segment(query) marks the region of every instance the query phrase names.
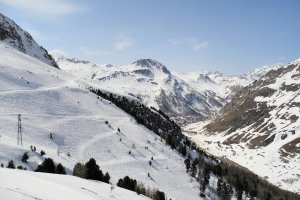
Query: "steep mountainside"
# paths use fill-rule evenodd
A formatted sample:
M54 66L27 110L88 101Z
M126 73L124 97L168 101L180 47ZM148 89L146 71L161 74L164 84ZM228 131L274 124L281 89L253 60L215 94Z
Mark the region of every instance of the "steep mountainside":
M56 54L52 54L61 68L86 81L88 81L96 85L101 88L120 94L132 96L141 100L148 106L160 109L181 124L188 122L193 122L206 119L208 117L214 112L224 105L226 101L222 98L218 96L212 91L198 91L189 85L184 81L174 76L165 66L158 62L150 59L141 59L129 65L124 66L102 65L93 64L86 61L82 61L75 59L68 59Z
M224 156L246 167L275 184L285 189L293 191L300 192L300 165L299 167L300 156L300 62L297 60L283 67L270 71L259 80L255 81L233 97L232 101L225 106L221 110L209 123L195 124L188 126L186 134L208 151L216 155Z
M22 52L31 56L45 63L54 67L58 68L58 66L52 56L48 54L47 50L37 44L32 37L28 32L24 30L19 26L12 20L0 13L0 40Z
M217 72L207 72L175 73L169 71L166 66L154 60L148 59L141 59L129 65L116 66L112 65L99 65L76 59L70 59L66 58L57 51L52 51L51 54L62 69L71 73L75 76L92 83L101 88L120 94L132 96L141 100L149 107L154 107L163 111L181 125L205 120L210 117L232 98L230 97L268 71L279 66L267 66L244 75L238 76L227 76Z
M51 157L57 163L62 163L70 174L76 162L85 162L92 157L96 159L102 170L109 172L113 184L127 175L144 183L146 187L158 188L170 198L175 199L197 199L199 195L199 184L188 175L182 157L168 146L154 133L138 123L133 117L117 107L109 101L99 97L89 91L85 83L66 73L18 51L0 41L0 148L0 162L6 166L9 160L14 160L16 166L20 165L25 167L29 170L35 170L37 166L44 159L39 152L44 149L47 157ZM17 145L17 114L21 114L22 124L23 146ZM23 163L21 159L24 152L28 152L29 158L27 163ZM37 147L36 151L29 150L31 145ZM53 140L49 137L52 132ZM148 164L152 159L152 165Z

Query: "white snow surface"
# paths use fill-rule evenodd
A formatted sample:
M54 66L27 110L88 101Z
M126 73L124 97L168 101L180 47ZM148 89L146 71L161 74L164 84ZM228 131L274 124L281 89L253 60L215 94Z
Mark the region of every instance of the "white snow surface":
M210 116L230 100L230 96L263 75L270 70L280 66L280 64L276 65L266 66L252 71L244 75L229 76L216 72L210 72L206 71L200 72L171 72L163 65L155 60L147 59L141 59L131 64L118 66L109 64L94 64L87 61L81 61L77 59L68 59L59 50L54 50L49 52L54 58L61 69L68 72L81 79L94 84L103 89L120 94L133 96L143 101L146 105L164 110L173 111L168 113L171 117L178 116L186 119L186 124L196 120L190 120L189 115L193 115L196 112L203 116L201 120ZM168 99L163 99L169 102L168 108L164 107L166 105L161 105L162 100L160 96L162 91L169 95ZM175 120L180 124L182 120Z
M290 91L282 88L283 85L288 85L299 84L299 76L292 76L298 74L298 73L300 62L291 62L299 66L290 71L279 76L275 82L267 85L266 87L276 90L270 97L265 97L259 96L255 98L255 102L266 102L267 105L274 108L269 114L271 115L263 121L269 125L273 125L272 135L275 134L274 141L266 147L262 147L251 149L247 147L247 139L243 143L227 145L222 144L226 139L236 134L246 134L244 138L265 134L255 131L256 127L248 126L229 134L223 133L209 134L203 127L211 121L208 121L191 124L185 127L184 133L194 141L202 148L206 151L216 156L226 158L235 162L245 167L274 184L286 190L300 193L300 155L296 153L291 155L288 151L288 156L282 156L280 152L282 146L298 138L300 134L300 110L299 106L290 106L294 103L295 104L300 102L300 91ZM290 120L291 116L298 116L294 122Z
M10 169L0 169L0 199L11 200L35 200L39 199L56 200L73 200L77 199L82 200L150 200L149 198L119 187L113 186L102 182L87 180L72 176L31 172L27 171Z
M146 187L156 188L164 192L168 198L177 199L199 199L199 184L186 173L183 158L165 144L157 135L140 125L129 115L115 106L110 102L100 98L86 90L83 86L85 83L64 72L20 52L0 41L0 163L6 165L9 160L14 160L16 165L26 166L28 170L34 170L43 160L39 153L43 149L46 153L46 157L52 157L56 163L62 163L70 174L76 162L86 162L91 157L95 158L103 171L108 171L111 177L111 181L114 185L119 179L127 175L132 178L144 183ZM23 146L17 146L17 114L21 114L22 120ZM22 163L21 158L25 151L29 154L28 164ZM77 183L77 178L67 178L63 180L66 184L74 179ZM32 175L35 179L44 176L48 179L48 175ZM31 145L36 146L37 152L30 151ZM53 141L49 137L50 132L55 134ZM151 166L148 166L152 156L154 159ZM60 176L52 176L57 178L60 182ZM66 155L70 153L70 158Z
M180 72L174 73L176 77L178 77L186 82L198 91L212 91L216 93L220 97L226 99L230 99L230 96L234 94L235 92L257 80L265 74L271 70L277 69L284 65L279 63L272 65L268 65L261 67L255 69L245 74L239 75L225 75L217 71L213 72L211 71L189 72Z

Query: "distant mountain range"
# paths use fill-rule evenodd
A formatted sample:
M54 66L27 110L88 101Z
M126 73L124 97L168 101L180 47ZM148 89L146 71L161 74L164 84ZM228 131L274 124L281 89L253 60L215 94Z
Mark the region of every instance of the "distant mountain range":
M210 117L230 100L231 96L253 81L260 77L265 73L272 69L278 68L282 64L268 66L252 71L246 75L234 76L228 76L224 75L219 72L203 72L181 73L172 72L164 65L157 61L150 59L140 59L128 65L117 66L109 64L107 65L100 65L77 59L66 58L57 51L52 51L50 54L54 57L60 68L84 80L94 84L103 89L115 92L119 94L132 96L140 100L150 107L154 107L161 110L174 119L178 123L182 125L204 120Z
M31 36L10 19L0 13L0 106L1 110L0 121L0 163L6 163L13 159L17 165L24 166L29 170L33 170L45 159L42 155L29 149L30 144L36 146L39 151L44 150L46 155L63 164L70 175L75 163L85 161L92 157L101 162L101 167L112 175L112 183L116 183L118 178L128 175L138 180L142 180L146 186L157 187L165 192L168 197L176 199L199 199L199 184L186 173L187 159L197 158L196 148L202 148L205 158L199 168L193 164L199 172L204 169L206 152L212 154L225 163L232 161L252 171L278 187L295 192L300 193L300 169L299 165L300 153L300 58L286 65L280 64L265 66L254 70L246 74L229 76L218 72L172 72L164 64L152 59L140 59L128 65L117 66L111 64L101 65L74 58L67 58L55 50L50 53L35 42ZM115 95L120 99L119 105L136 105L127 109L134 114L136 109L156 113L149 122L160 122L164 119L169 122L171 129L176 126L181 136L166 137L166 141L160 138L166 131L158 126L152 132L141 123L147 119L138 120L108 98ZM22 114L22 129L24 133L24 146L16 145L16 118L17 114ZM212 174L205 195L216 190L215 181L220 180ZM96 96L96 89L93 94L89 88L101 89L108 97ZM23 163L20 156L29 151L28 163ZM177 138L177 146L171 148L165 144ZM185 132L183 137L179 128L168 116L175 120ZM178 150L185 152L186 157L178 154ZM54 139L49 138L49 132L54 133ZM185 136L191 139L198 147L188 141ZM1 178L8 178L3 171ZM10 173L15 177L22 173ZM145 116L144 112L139 112L139 116ZM132 194L120 191L130 197ZM108 186L104 185L101 191ZM26 189L25 193L30 195Z

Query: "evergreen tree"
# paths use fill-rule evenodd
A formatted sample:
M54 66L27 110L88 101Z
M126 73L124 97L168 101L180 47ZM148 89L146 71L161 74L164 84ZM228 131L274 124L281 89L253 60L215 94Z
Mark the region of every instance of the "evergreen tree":
M103 181L103 174L101 170L100 171L100 167L96 164L96 162L94 158L91 158L85 165L87 174L86 178L89 179L101 181Z
M153 200L165 200L165 196L164 192L158 190L156 191L155 191L154 195Z
M190 156L187 157L189 158L186 158L184 162L186 167L186 172L189 172L191 159L190 160Z
M85 166L86 165L80 164L82 163L78 163L74 166L73 171L73 175L81 178L86 178L87 176L87 170Z
M103 178L103 182L108 183L109 183L110 177L109 173L107 172L106 172Z
M198 159L197 158L192 162L191 169L191 176L194 177L196 176L197 170Z
M22 162L27 163L29 162L27 161L29 157L27 152L25 152L22 157Z
M44 156L46 154L44 150L41 150L40 154L42 155L40 156Z
M38 172L53 173L57 172L56 171L56 167L54 163L53 159L50 158L46 158L43 162L42 164L38 165L37 169L34 171Z
M59 174L66 174L66 171L64 166L60 163L59 163L56 168L56 173Z
M183 157L185 157L187 153L186 146L184 145L180 145L179 150L179 151Z
M8 163L7 168L14 169L16 168L14 164L14 161L12 160L11 159Z
M134 179L132 179L127 176L126 175L123 179L119 179L118 184L117 182L117 186L133 191L135 191L137 185L137 181Z

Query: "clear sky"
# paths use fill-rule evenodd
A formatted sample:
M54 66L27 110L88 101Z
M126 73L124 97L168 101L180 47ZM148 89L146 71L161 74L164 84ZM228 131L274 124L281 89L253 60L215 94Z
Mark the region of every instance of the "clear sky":
M80 0L0 0L0 12L11 18L18 24L31 33L37 42L49 50L60 49L70 56L88 60L96 63L129 64L139 58L153 58L165 64L170 70L179 71L217 70L226 74L235 74L244 73L254 68L268 64L272 64L280 62L285 63L300 57L300 0L294 0Z

